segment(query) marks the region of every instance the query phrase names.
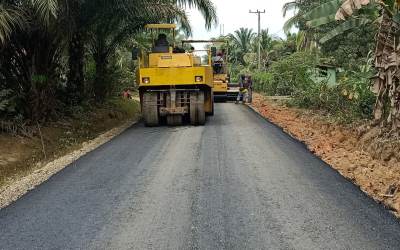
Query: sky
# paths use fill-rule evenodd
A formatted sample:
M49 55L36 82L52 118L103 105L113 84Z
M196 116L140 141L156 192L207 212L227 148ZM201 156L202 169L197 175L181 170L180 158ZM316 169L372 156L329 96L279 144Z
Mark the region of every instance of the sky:
M238 0L212 0L216 6L219 24L210 31L206 31L204 21L201 15L198 11L193 9L188 11L189 17L190 18L193 30L193 39L207 39L219 36L220 34L220 25L224 24L224 35L231 33L242 27L252 28L256 33L257 29L257 14L249 14L249 10L254 11L258 9L262 11L265 9L266 13L261 15L261 29L269 29L270 34L277 36L284 37L282 29L285 19L282 15L282 7L287 0L244 0L246 1Z

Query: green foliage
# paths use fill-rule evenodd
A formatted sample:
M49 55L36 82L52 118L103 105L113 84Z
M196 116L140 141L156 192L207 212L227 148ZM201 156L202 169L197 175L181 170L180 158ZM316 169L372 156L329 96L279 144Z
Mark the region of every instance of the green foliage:
M246 66L245 68L243 65L235 63L233 63L229 65L229 71L231 79L231 82L239 82L239 76L243 70L246 70Z
M344 33L349 30L359 28L357 27L363 26L371 22L371 20L367 18L362 18L358 19L350 19L342 23L332 30L324 35L319 41L323 44L337 36Z
M271 62L279 61L279 60L288 56L296 52L296 46L297 48L296 41L297 37L296 34L294 34L290 33L289 35L288 33L286 39L282 39L276 40L273 42L272 49L269 53L269 57Z
M118 98L114 98L109 100L108 103L114 109L125 114L126 114L127 117L133 117L137 116L140 111L140 105L139 103L135 101Z
M230 48L229 48L231 59L233 59L235 63L239 63L244 66L248 65L248 64L245 59L246 54L249 53L253 52L252 50L252 46L254 42L256 35L253 31L252 29L244 28L239 28L241 29L237 30L232 34L228 34L229 44Z
M122 50L130 50L134 39L147 23L176 22L183 28L186 33L190 33L191 29L186 10L190 8L200 10L209 29L217 20L216 10L211 0L74 0L63 1L53 0L7 0L0 3L0 119L8 119L16 113L28 122L44 122L60 116L71 106L76 107L94 97L99 102L103 102L120 91L122 87L134 85L133 75L134 68L131 62L126 63L126 53L118 53Z
M321 45L321 51L324 56L328 57L333 59L332 63L341 67L347 70L357 71L359 65L363 65L368 63L366 59L369 53L374 50L375 45L374 43L374 39L376 32L376 26L364 26L350 32L345 33L340 35Z
M10 114L15 112L15 106L16 104L14 100L15 99L12 94L12 90L8 89L2 89L4 90L0 90L0 114L3 113Z
M266 93L269 95L274 95L283 96L292 95L299 89L304 89L310 81L311 71L317 64L315 55L307 52L297 52L278 61L272 64L267 72L261 72L254 74L254 81L255 89Z
M370 90L369 86L370 84L369 77L372 75L370 69L365 70L367 67L363 67L358 70L360 71L348 72L341 76L337 86L329 86L325 83L315 83L311 81L296 90L293 94L293 98L289 103L298 107L324 110L331 114L336 116L340 120L344 122L350 122L359 119L370 119L372 116L373 108L375 101L375 96Z
M314 82L311 77L315 68L322 59L317 60L318 55L314 53L302 52L297 52L272 64L268 71L254 72L253 77L254 90L272 96L291 96L292 98L289 104L298 107L303 108L323 110L333 115L344 122L348 122L358 119L371 119L375 98L369 87L372 70L368 64L363 64L364 66L358 67L353 71L348 70L340 76L336 86L328 86L328 84L323 82Z
M253 77L253 87L255 91L265 93L269 95L274 95L275 91L276 92L274 87L275 87L272 83L272 74L269 72L262 71L260 72L256 72L252 75Z

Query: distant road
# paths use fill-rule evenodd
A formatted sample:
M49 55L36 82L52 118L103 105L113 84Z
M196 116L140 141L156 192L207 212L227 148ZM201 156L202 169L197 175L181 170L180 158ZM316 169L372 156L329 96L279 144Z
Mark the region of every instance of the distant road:
M0 249L244 249L400 249L400 224L392 215L312 154L300 143L290 138L278 128L264 120L245 106L226 103L216 105L216 115L203 127L170 127L146 128L141 124L137 124L110 142L85 156L9 207L0 211Z

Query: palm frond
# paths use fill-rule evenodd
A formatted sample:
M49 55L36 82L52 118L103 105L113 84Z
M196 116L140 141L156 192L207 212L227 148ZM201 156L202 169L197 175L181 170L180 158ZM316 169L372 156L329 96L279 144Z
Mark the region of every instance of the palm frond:
M313 19L309 21L306 22L307 26L310 27L314 28L330 23L335 21L335 14L331 14L333 15L324 16L319 18Z
M210 0L175 0L178 5L179 6L183 7L196 8L200 11L204 18L206 22L206 28L211 29L212 25L216 25L218 23L218 19L215 6L213 2Z
M294 15L294 16L290 18L284 23L283 30L285 34L291 33L290 32L290 30L297 25L297 24L301 17L300 15Z
M371 20L366 18L361 18L357 19L353 18L354 19L350 19L342 23L334 29L327 33L321 38L319 42L322 44L325 43L335 37L342 34L347 31L358 27L364 25L365 25L371 22Z
M17 28L23 28L26 22L26 20L24 14L22 10L16 7L8 6L4 4L0 4L0 43L3 44L9 39L9 37L16 27Z
M45 26L47 26L52 23L52 19L53 19L57 17L58 9L59 5L58 4L58 0L31 0L31 3L34 11L37 16Z
M331 1L321 4L311 10L303 15L304 19L309 20L317 19L326 16L335 15L341 5L341 0L331 0Z
M283 16L284 17L286 17L287 13L288 12L294 10L296 10L298 6L298 1L291 1L293 2L288 2L284 4L282 8Z

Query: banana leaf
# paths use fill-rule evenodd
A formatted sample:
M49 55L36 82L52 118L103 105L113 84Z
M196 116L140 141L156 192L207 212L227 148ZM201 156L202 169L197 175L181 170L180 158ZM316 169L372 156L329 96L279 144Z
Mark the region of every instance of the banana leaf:
M347 31L360 26L365 25L371 22L371 20L366 18L362 18L358 19L350 19L344 22L326 34L325 35L325 36L321 38L319 42L322 44L332 39L337 36L342 34Z

